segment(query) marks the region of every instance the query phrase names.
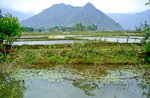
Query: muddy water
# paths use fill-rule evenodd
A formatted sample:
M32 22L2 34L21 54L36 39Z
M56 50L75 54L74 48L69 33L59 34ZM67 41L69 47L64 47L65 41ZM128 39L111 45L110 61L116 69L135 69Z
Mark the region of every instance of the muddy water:
M23 69L24 68L12 69L12 70L10 75L6 77L1 74L0 81L0 98L13 98L11 97L18 98L149 98L150 96L150 69L148 66L147 68L143 67L137 67L136 65L124 66L111 65L107 66L107 65L103 66L103 65L99 66L91 65L59 65L55 66L46 67L38 68L38 67Z

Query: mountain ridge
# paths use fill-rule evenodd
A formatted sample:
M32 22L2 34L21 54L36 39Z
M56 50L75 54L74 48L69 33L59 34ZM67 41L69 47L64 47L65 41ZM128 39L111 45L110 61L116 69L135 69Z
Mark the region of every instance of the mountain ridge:
M147 10L146 10L142 12L135 13L129 14L115 13L111 13L107 14L107 15L117 22L121 24L119 25L122 25L124 29L135 30L135 26L139 26L142 22L143 24L145 20L146 21L150 24L150 9L149 9Z
M13 10L4 8L0 8L1 9L3 14L9 12L7 13L11 13L13 16L18 17L19 21L21 21L27 19L32 16L35 15L31 12L27 13L23 13L18 11Z
M69 5L67 5L62 3L60 4L55 4L48 8L44 10L40 13L26 20L24 20L20 23L24 26L35 27L47 27L59 26L63 26L72 25L78 22L82 22L85 25L89 25L94 24L98 25L98 29L101 30L122 30L124 29L120 26L121 25L117 26L117 23L112 19L106 15L101 11L97 9L96 8L95 6L90 3L88 3L82 7L76 7Z

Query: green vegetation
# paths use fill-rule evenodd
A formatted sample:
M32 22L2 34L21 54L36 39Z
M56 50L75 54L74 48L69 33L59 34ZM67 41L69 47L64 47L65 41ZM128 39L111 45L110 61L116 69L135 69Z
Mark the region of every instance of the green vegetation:
M96 31L98 28L98 26L93 24L91 25L85 26L81 23L76 23L75 26L76 30L79 31Z
M6 15L5 13L3 17L2 13L0 9L0 63L2 59L4 61L7 55L8 54L12 52L13 48L12 44L15 40L21 36L21 31L22 27L21 27L19 22L17 18L12 16L12 14L7 13ZM10 55L12 55L11 53Z
M34 28L32 27L23 27L23 32L33 32L34 30Z
M136 31L141 32L146 34L145 37L140 41L145 44L148 39L150 36L150 24L148 24L145 20L145 23L140 25L139 27L136 27Z
M25 32L42 32L49 31L43 27L38 28L28 27L23 27L22 31Z
M79 37L122 37L120 36L125 37L131 36L136 37L143 37L147 34L143 33L140 33L136 31L81 31L83 32L79 31L74 31L70 32L29 32L31 33L27 32L23 32L21 38L19 38L20 40L27 41L43 41L58 40L83 40L83 39ZM64 36L64 38L60 38L58 37L57 39L57 36Z
M61 90L67 89L71 90L71 87L78 88L74 91L79 90L84 92L86 96L93 97L97 95L104 95L96 91L100 89L102 92L112 88L115 90L122 89L117 93L115 93L114 98L121 90L126 96L134 87L137 92L134 94L139 93L143 97L149 97L150 87L150 75L149 71L150 57L150 42L147 41L150 35L150 26L146 22L140 26L136 27L137 31L96 31L100 26L94 25L86 25L86 26L81 23L77 23L72 27L68 27L56 26L47 30L42 27L38 28L28 27L23 27L23 35L21 36L21 27L17 19L10 14L2 15L0 10L0 77L0 97L5 98L19 98L28 97L28 93L35 90L35 95L37 95L38 90L46 95L47 95L48 90L52 90L52 91L49 96L53 95L52 93L59 90L59 95L61 92L64 94ZM136 39L145 36L142 41L142 43L128 43L128 41L125 43L111 42L95 40L83 40L78 42L79 38L84 37L119 37L128 38L132 36ZM45 40L72 40L75 42L71 44L41 45L31 45L13 46L12 43L17 39L22 41L24 40L29 41L36 40L34 41ZM81 10L80 14L81 13L91 10L87 8L93 7L95 11L95 8L89 3L82 8L88 10ZM116 30L121 29L120 25L112 21L112 25L111 27ZM104 30L108 29L106 24L106 28L100 28L100 29ZM115 23L118 29L113 27ZM108 21L107 17L103 17ZM93 13L88 15L94 15ZM39 86L39 88L34 88ZM64 84L67 83L67 86ZM22 38L18 39L20 37Z
M145 5L150 5L150 1L148 3L147 1Z
M61 26L56 26L49 28L49 32L55 32L68 31L75 31L77 29L75 27L71 27Z
M43 27L39 28L27 27L23 27L23 32L46 32L44 31L53 32L58 32L73 31L96 31L98 29L97 25L94 25L94 24L86 26L81 23L76 23L75 25L67 27L68 26L57 26L51 27L48 29L47 29Z
M136 30L139 32L145 33L145 37L140 41L144 44L145 50L144 55L143 56L146 63L150 63L150 42L146 41L149 39L150 35L150 24L148 24L145 20L145 23L140 25L139 27L136 27Z
M23 98L24 96L24 92L25 92L27 88L26 89L25 82L22 80L16 80L7 76L4 75L0 73L1 77L0 78L0 93L1 91L0 96L2 98Z
M20 38L25 38L25 37L29 39L32 38L36 37L37 38L47 37L53 35L71 35L82 36L80 35L87 37L85 36L96 37L111 37L126 36L138 36L143 37L147 34L143 33L140 33L136 31L81 31L83 32L79 31L73 31L71 32L33 32L27 33L29 32L24 32L22 33L22 37Z
M15 61L16 63L23 64L65 64L93 64L97 65L109 64L132 64L141 63L142 59L143 58L139 58L139 56L142 51L140 44L125 44L115 43L96 41L88 41L90 42L82 43L78 43L74 42L74 44L70 45L59 45L41 46L23 46L18 50L20 50L17 54Z

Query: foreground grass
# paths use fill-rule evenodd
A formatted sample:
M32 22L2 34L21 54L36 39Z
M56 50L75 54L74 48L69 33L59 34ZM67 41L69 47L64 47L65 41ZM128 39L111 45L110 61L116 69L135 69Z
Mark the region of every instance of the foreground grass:
M88 41L90 42L83 43L79 43L60 45L49 45L41 46L43 45L27 46L22 46L19 50L16 57L15 62L19 64L92 64L96 65L113 64L136 64L142 61L142 59L138 56L142 53L143 49L141 48L141 44L114 43L101 41Z

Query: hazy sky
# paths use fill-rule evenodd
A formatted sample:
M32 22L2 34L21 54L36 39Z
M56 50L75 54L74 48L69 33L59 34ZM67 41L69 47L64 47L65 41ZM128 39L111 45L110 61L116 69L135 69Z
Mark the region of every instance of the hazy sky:
M145 3L149 0L0 0L0 8L14 9L15 10L26 13L31 12L35 13L36 14L49 7L53 5L54 4L58 3L62 3L69 4L75 6L82 6L89 2L90 2L97 8L105 13L134 13L146 10L146 9L150 9L150 6L145 6Z

